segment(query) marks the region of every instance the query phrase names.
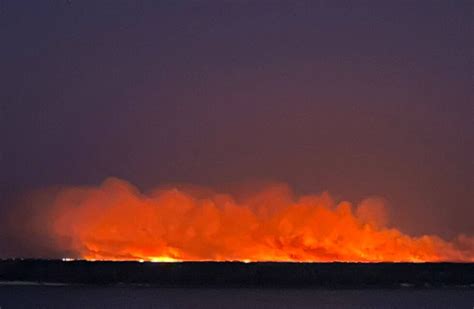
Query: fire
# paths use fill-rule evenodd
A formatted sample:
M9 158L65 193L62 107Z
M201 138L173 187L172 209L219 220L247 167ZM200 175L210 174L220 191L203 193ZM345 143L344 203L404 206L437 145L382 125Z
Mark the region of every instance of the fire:
M295 197L286 186L271 186L252 195L240 198L229 195L199 190L162 189L143 194L126 182L116 179L108 179L99 187L70 188L62 190L48 207L46 229L58 248L75 254L74 258L82 258L90 260L128 260L162 262L191 261L293 261L297 262L352 261L366 262L393 261L423 262L428 261L474 261L474 238L462 235L450 242L433 235L412 237L386 225L386 214L382 203L376 199L368 199L356 206L344 201L336 202L327 194Z
M151 256L153 257L148 257L149 261L154 262L179 262L180 260L175 259L171 257L163 256L155 257Z

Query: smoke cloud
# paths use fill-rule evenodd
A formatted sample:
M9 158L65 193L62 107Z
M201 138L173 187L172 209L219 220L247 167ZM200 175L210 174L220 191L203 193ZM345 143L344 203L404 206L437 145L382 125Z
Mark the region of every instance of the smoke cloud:
M412 237L388 225L388 213L383 199L370 197L355 205L345 201L336 201L327 193L316 195L295 196L287 185L281 184L266 186L250 194L225 194L197 187L178 187L158 188L145 194L127 182L116 178L109 178L97 187L75 187L53 188L33 193L25 197L20 207L6 218L2 228L1 246L4 257L82 258L92 260L132 260L165 261L209 260L218 261L361 261L365 262L388 261L474 261L474 238L462 234L449 242L435 235Z

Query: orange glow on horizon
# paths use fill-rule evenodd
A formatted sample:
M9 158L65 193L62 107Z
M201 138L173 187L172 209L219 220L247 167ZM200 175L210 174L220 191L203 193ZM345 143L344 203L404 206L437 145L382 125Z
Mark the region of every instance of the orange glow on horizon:
M159 262L200 261L231 261L254 262L260 261L325 262L339 261L354 262L375 262L388 261L399 262L474 261L474 238L462 234L449 242L433 235L414 237L405 234L395 228L387 227L387 218L383 203L376 199L367 199L355 207L348 202L336 202L327 194L295 197L285 185L270 186L252 195L240 199L227 194L211 193L207 190L190 191L175 189L157 190L145 195L126 182L116 179L108 179L99 187L67 188L58 194L48 213L48 230L58 249L75 254L74 258L81 258L89 260L129 260Z

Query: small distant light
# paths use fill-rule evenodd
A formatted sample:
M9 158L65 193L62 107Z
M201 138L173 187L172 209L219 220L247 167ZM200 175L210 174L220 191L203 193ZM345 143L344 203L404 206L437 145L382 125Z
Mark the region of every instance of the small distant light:
M73 261L75 260L72 258L64 258L60 259L64 262L68 262Z

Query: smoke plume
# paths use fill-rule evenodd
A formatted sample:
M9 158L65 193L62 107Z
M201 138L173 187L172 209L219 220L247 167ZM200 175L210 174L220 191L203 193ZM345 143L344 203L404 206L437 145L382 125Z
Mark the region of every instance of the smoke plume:
M9 217L3 228L4 255L27 257L65 257L98 260L195 261L207 260L218 261L359 261L363 262L392 261L422 262L427 261L474 261L474 238L462 235L448 241L434 235L412 237L388 225L388 218L383 199L369 198L355 206L345 201L336 202L329 194L295 196L286 185L270 185L254 193L241 196L213 192L209 189L189 188L160 188L145 194L127 182L110 177L98 187L73 187L49 189L25 198L23 205Z

